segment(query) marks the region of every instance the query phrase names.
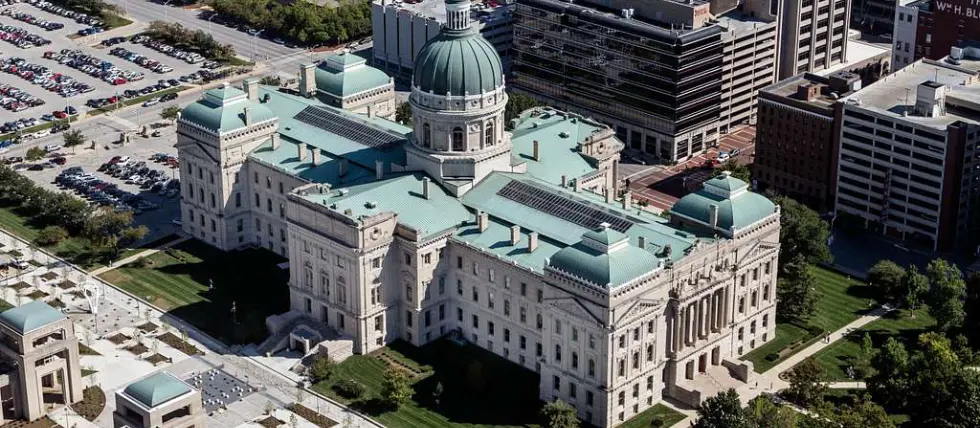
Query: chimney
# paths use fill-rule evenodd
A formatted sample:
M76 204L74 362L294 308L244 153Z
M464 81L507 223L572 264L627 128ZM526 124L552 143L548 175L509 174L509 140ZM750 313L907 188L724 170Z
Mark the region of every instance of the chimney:
M348 169L348 161L346 158L342 158L339 162L338 171L338 175L339 177L343 177L347 175Z
M605 196L605 200L607 204L610 204L614 202L614 193L612 189L606 188L604 191Z
M252 121L251 122L250 108L248 107L244 107L243 109L244 121L246 126L250 126Z
M302 96L309 98L314 96L316 92L315 77L315 64L305 64L301 65L300 76L300 92Z
M520 240L520 232L521 228L517 225L513 225L510 229L510 243L513 247L518 244Z
M376 160L376 179L380 180L381 179L383 178L384 172L384 164L382 160Z
M256 102L258 101L258 90L259 80L254 78L249 78L244 80L243 85L243 89L247 96L248 100Z
M312 157L312 162L314 166L319 166L322 162L321 156L321 152L318 148L314 147L311 151Z
M533 252L537 249L538 245L538 233L533 231L528 234L528 246L527 248L528 252Z
M489 220L487 212L479 211L478 213L478 217L477 221L478 225L478 230L481 232L485 231L488 227Z
M580 192L582 187L581 186L581 180L579 179L575 179L574 182L575 182L574 187L575 192Z
M719 207L715 204L711 204L709 207L709 224L712 229L717 228L718 218Z
M279 133L275 131L272 135L272 149L274 150L278 149L281 145L281 138Z
M538 140L534 140L533 143L533 152L532 156L535 161L541 161L540 154L540 144Z
M374 106L373 104L367 106L367 115L370 119L371 118L375 116L374 111Z
M430 199L430 180L427 176L422 179L422 192L423 198L428 199Z
M646 247L646 238L643 236L639 236L638 239L638 247L641 249L645 249Z
M628 190L624 193L622 204L623 209L625 210L629 210L631 209L632 197L632 192Z
M798 86L797 91L797 97L804 101L810 102L813 101L820 92L820 87L814 84L806 83Z
M307 154L307 147L305 143L301 143L297 145L298 153L298 158L300 162L302 162L306 160Z
M561 187L567 187L567 177L566 175L562 175L561 178Z

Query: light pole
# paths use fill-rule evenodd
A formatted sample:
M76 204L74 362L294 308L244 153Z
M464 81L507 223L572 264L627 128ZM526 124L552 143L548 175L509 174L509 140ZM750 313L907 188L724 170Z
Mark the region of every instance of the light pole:
M207 19L208 25L208 33L212 35L213 38L212 24L212 20L217 16L216 12L215 14L213 14Z
M262 33L265 30L258 30L253 36L252 44L253 52L253 62L257 62L257 47L256 42L258 35Z
M167 22L169 22L168 15L169 17L169 9L167 8L169 4L173 0L167 0L163 5L165 8L165 17L164 21Z

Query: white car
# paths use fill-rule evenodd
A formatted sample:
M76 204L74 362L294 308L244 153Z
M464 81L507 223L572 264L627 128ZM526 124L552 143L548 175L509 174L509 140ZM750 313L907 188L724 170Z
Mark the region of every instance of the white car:
M29 264L23 260L21 259L17 259L12 262L12 266L16 267L15 268L23 270L28 268Z
M143 107L147 107L155 105L158 103L159 103L159 98L153 98L148 100L143 103Z
M60 145L44 145L44 150L49 153L59 150L62 148Z
M720 152L717 158L718 162L725 162L729 160L731 155L727 152Z

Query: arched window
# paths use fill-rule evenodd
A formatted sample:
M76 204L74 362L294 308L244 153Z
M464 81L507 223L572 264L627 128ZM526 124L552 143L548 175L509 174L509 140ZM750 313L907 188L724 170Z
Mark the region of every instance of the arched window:
M453 128L452 137L452 151L464 151L463 136L463 129L459 127Z
M486 123L485 130L485 147L489 147L494 145L495 138L494 131L494 126L492 121Z
M426 124L423 125L423 147L430 148L431 146L431 129L430 125L426 123Z

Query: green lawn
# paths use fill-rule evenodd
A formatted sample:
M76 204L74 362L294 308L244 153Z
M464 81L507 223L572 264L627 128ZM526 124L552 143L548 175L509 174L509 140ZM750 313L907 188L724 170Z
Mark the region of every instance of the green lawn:
M649 428L653 419L658 416L664 422L662 427L670 427L676 424L686 417L682 414L662 404L658 404L653 407L643 412L620 425L619 428Z
M54 246L44 247L47 251L76 265L90 271L106 265L112 257L108 252L95 250L89 244L87 239L80 237L71 237ZM33 242L38 234L38 229L31 223L30 219L18 214L15 208L0 206L0 228L29 242ZM178 235L170 235L124 250L115 258L121 259L129 256L160 245L178 238Z
M288 296L286 288L288 272L276 266L286 260L266 250L254 249L226 253L192 239L179 244L165 251L149 256L145 267L127 265L101 274L102 278L131 293L184 320L225 343L244 343L261 341L266 335L265 320L267 316L288 311ZM234 321L231 313L232 301L237 307ZM214 290L208 290L210 280L214 285Z
M836 331L859 317L862 312L868 310L873 301L860 281L822 267L811 267L818 283L819 297L814 312L809 321L811 327L827 332ZM776 338L747 354L742 359L752 361L757 372L763 373L802 348L815 338L803 325L781 322L776 325ZM782 353L781 358L770 361L766 356L780 351L794 344L798 345L793 350Z
M419 366L431 366L432 372L416 377L413 385L415 393L410 402L393 411L384 411L377 401L386 364L375 355L354 355L338 365L330 379L313 386L315 390L366 413L389 428L492 427L525 427L536 426L539 411L543 403L538 399L539 375L516 364L472 345L460 346L446 340L439 340L420 348L398 342L385 349L398 351L397 359L409 359ZM333 387L338 381L352 379L365 386L366 393L354 402L337 394ZM444 387L440 402L436 405L432 392L438 382Z
M863 328L852 333L844 339L838 341L817 353L814 357L818 363L822 366L829 381L849 381L846 371L854 359L860 352L860 345L865 331L869 334L876 348L882 346L888 337L895 337L903 342L908 346L915 343L917 336L935 325L935 321L924 308L916 311L915 318L909 317L906 310L891 312L886 316L867 325Z

